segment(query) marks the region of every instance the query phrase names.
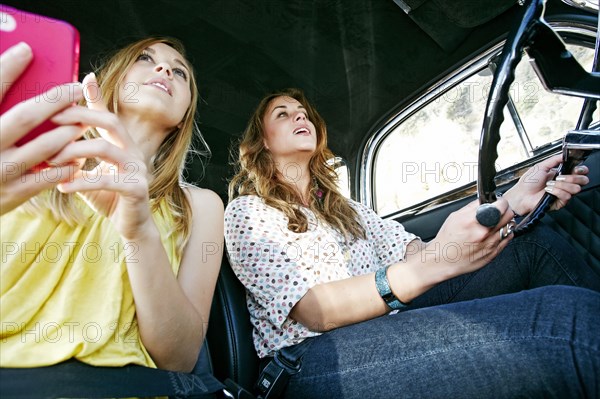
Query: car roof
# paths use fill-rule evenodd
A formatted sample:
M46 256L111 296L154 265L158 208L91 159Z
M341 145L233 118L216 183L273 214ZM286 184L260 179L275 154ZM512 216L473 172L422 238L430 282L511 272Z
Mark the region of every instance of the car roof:
M79 30L81 38L81 74L91 71L91 64L98 62L98 56L138 38L153 35L173 36L183 41L196 71L201 99L199 110L200 128L213 153L203 178L201 164L196 159L188 168L189 180L214 190L224 197L226 192L226 179L231 176L230 148L240 136L251 113L264 93L287 87L300 87L314 103L327 122L330 146L334 152L347 160L351 170L357 166L359 150L375 127L402 104L462 60L499 39L510 27L520 9L514 0L458 0L451 2L432 0L366 0L362 1L252 0L125 0L41 2L30 0L4 1L4 4L67 21ZM548 6L558 14L567 8L559 0L552 0Z

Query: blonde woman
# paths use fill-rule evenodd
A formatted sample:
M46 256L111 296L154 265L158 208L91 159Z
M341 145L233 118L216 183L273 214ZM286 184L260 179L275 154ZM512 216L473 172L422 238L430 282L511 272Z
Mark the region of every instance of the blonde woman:
M205 334L213 291L221 261L223 226L223 204L215 193L183 183L182 172L194 134L199 134L195 121L198 94L193 70L180 43L171 38L148 38L131 44L116 52L96 73L86 76L81 87L71 89L76 98L85 96L85 106L70 106L71 99L63 98L57 103L29 101L15 107L2 116L2 163L26 161L16 177L3 174L1 231L2 257L0 304L2 317L0 367L36 367L50 365L71 359L98 366L118 366L133 364L179 371L191 371L197 359ZM22 147L14 147L13 143L29 129L48 117L61 126ZM31 50L24 44L2 58L2 65L15 75L31 60ZM46 159L51 168L40 171L30 167ZM85 131L88 139L73 141Z
M596 396L600 365L600 293L600 280L566 243L542 228L521 238L501 237L499 231L513 216L513 210L525 214L544 191L549 169L560 161L557 157L540 163L528 181L521 181L495 204L503 216L496 228L483 227L475 219L476 202L450 215L434 239L426 245L393 220L383 220L367 207L341 196L335 184L335 173L325 161L333 155L328 149L325 123L300 90L289 89L264 97L251 118L240 145L237 173L230 183L230 201L225 212L226 243L232 268L247 290L247 303L253 327L255 349L265 364L279 350L308 341L299 372L292 376L284 393L285 398L326 398L557 397ZM588 182L586 166L554 183L553 191L563 205Z

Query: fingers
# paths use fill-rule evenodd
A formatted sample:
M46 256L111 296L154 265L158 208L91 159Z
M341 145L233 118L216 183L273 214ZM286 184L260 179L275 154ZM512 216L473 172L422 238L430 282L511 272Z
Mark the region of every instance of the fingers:
M510 208L508 203L505 198L500 198L494 203L499 209L503 209L502 215L499 222L494 228L490 229L490 237L492 242L496 245L503 241L512 239L512 233L516 224L514 221L514 212Z
M52 122L63 125L72 124L78 124L100 128L98 131L101 134L102 138L116 146L123 148L125 145L125 141L120 139L123 135L118 133L114 134L110 134L107 132L120 132L123 128L118 118L115 114L108 112L104 112L81 107L68 108L51 118Z
M51 159L52 162L60 164L76 159L85 158L98 158L113 165L123 165L136 161L129 152L101 138L96 139L82 140L73 143L63 149Z
M148 186L145 171L141 164L132 162L125 165L118 170L108 167L104 164L99 165L91 171L81 170L76 173L74 178L60 183L57 187L62 193L83 193L103 190L117 192L128 196L137 200L147 200L148 192Z
M20 147L12 147L2 152L2 174L3 178L8 179L4 172L9 169L18 171L20 176L42 162L48 160L83 134L84 128L77 126L61 126L39 136L33 140ZM60 163L65 163L71 160L65 160Z
M578 193L582 190L582 187L589 183L589 179L586 175L589 171L588 166L580 165L573 169L573 174L557 176L555 180L551 180L547 181L544 190L548 193L556 197L556 199L550 208L553 210L557 210L565 206L572 197L574 195Z
M572 174L581 175L587 175L589 172L589 168L585 165L579 165L575 167L574 167L572 172L571 172Z
M72 105L72 103L80 100L83 96L80 84L75 83L57 86L40 95L18 104L0 116L0 124L2 127L2 133L1 148L4 149L9 147L34 128L61 110Z
M32 50L26 43L22 42L11 47L0 55L0 82L2 86L0 93L0 102L4 94L12 84L21 75L33 58Z
M549 181L546 183L546 187L555 187L562 190L569 191L574 194L578 192L582 186L589 184L589 178L584 175L560 175L553 181ZM576 189L578 191L572 191Z
M542 184L547 181L554 178L556 176L557 170L556 168L561 164L562 160L562 155L558 154L542 161L536 164L527 171L522 178L525 183Z
M107 112L109 111L106 105L102 96L100 88L94 73L90 73L84 77L82 83L84 90L84 94L86 101L87 107L94 110Z
M117 116L108 110L103 100L96 80L94 74L88 74L84 79L82 84L83 94L86 99L87 107L74 107L71 109L67 109L53 117L52 121L59 124L81 124L95 127L100 134L102 138L115 145L122 148L133 148L133 141Z
M84 140L73 143L66 147L51 160L59 165L74 159L89 158L97 158L103 161L92 170L80 170L73 179L57 187L63 192L86 192L98 190L106 190L124 193L136 193L142 197L147 194L147 167L141 160L132 157L131 153L112 144L101 138L96 139Z
M475 214L475 224L479 227L475 227L482 243L487 243L487 245L497 246L502 241L512 235L512 231L516 225L514 222L514 213L510 208L508 201L504 198L500 197L495 202L488 204L483 204L477 207ZM498 222L493 226L488 227L480 222L479 218L477 218L477 210L480 210L482 206L486 206L495 208L499 214Z
M556 168L562 161L562 155L558 154L543 161L538 164L539 168L545 172L546 172L548 179L553 178L556 172ZM563 172L565 176L569 175L587 175L589 172L589 168L584 165L579 165L574 167L572 171L565 171L568 173Z
M565 206L569 202L573 195L578 194L581 190L581 185L572 183L568 183L557 181L548 181L545 190L548 193L553 195L556 199L552 205L550 210L557 210Z
M501 218L499 222L496 227L505 225L513 219L514 219L514 212L510 208L509 204L507 200L503 198L499 198L494 204L496 206L501 210L502 214Z
M512 239L514 233L517 226L517 222L513 219L509 219L507 223L502 225L496 230L493 232L498 234L491 235L494 243L494 245L499 245L503 241Z
M546 172L548 172L552 169L557 167L557 166L563 162L562 154L558 154L542 161L537 164L540 168Z
M490 244L486 247L487 251L486 256L483 258L486 264L495 258L499 253L503 251L510 242L514 238L514 234L510 233L503 238L501 238L499 232L493 236Z
M19 174L15 171L7 169L3 177L10 177L11 173L17 178L13 179L5 179L0 187L1 191L0 214L3 214L15 208L39 193L43 191L51 188L63 181L68 181L73 178L78 168L71 164L50 167L33 173Z
M460 255L455 259L450 259L448 266L455 269L460 274L475 270L485 265L499 253L505 247L512 236L512 233L505 239L501 239L500 230L513 220L513 213L509 208L507 200L502 197L490 204L500 212L500 218L495 226L487 227L480 224L476 218L476 212L479 205L479 201L474 201L457 211L451 214L438 233L436 237L442 247L453 247L460 248Z

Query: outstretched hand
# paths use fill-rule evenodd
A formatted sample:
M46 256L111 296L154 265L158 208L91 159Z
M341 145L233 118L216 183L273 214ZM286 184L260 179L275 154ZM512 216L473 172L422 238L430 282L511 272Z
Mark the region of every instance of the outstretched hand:
M506 192L504 196L509 202L512 209L517 213L521 215L529 214L535 207L545 192L555 195L556 199L550 209L557 210L565 206L572 196L580 192L583 186L589 183L589 179L586 175L590 170L584 165L576 166L571 174L558 176L556 180L552 180L556 173L556 168L562 161L562 155L556 155L541 162L535 165L528 170L511 189Z
M0 191L0 215L10 211L44 190L52 188L62 181L69 180L79 168L79 163L75 161L66 163L49 162L46 168L36 167L50 158L82 135L84 130L79 124L65 124L41 135L21 146L14 144L36 127L61 110L69 107L83 97L80 84L76 83L51 89L54 92L50 96L45 93L18 104L0 116L0 164L1 168ZM21 75L33 58L32 49L23 42L10 48L0 56L0 83L2 87L0 94L0 100L10 86ZM55 95L59 89L62 95Z
M142 154L136 147L125 127L114 113L109 112L102 98L95 76L91 74L86 76L83 82L83 89L87 102L87 107L75 107L66 110L55 116L52 120L59 123L77 123L95 127L101 137L77 142L62 151L55 157L54 161L61 162L79 158L97 159L99 163L91 170L79 170L73 179L58 186L59 190L65 193L78 193L92 209L109 218L124 239L131 240L139 239L144 233L147 225L152 222L149 200L149 186L147 168Z
M512 220L513 214L509 209L508 203L504 198L500 198L492 204L501 212L500 220L496 226L490 227L482 226L476 219L475 214L480 202L476 200L449 215L434 239L427 244L427 248L422 256L436 255L436 263L441 265L445 268L448 278L474 271L486 265L506 247L512 238L513 234L503 235L502 232L506 232L506 227Z

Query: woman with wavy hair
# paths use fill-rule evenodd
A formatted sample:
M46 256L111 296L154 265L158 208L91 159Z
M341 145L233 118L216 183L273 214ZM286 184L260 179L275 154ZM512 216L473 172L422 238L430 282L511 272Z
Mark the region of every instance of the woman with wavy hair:
M336 172L327 160L334 157L327 145L327 136L325 123L318 113L305 98L302 92L296 89L290 89L282 93L276 93L266 97L261 101L247 128L239 150L240 154L238 172L229 184L229 197L234 198L238 195L255 195L264 199L265 203L283 211L290 220L290 226L293 231L300 232L306 231L308 222L302 211L295 205L299 202L309 207L315 208L326 221L347 236L359 236L364 238L364 229L357 220L357 213L338 191ZM304 105L308 120L313 122L316 138L316 148L307 165L300 159L278 164L265 141L263 117L272 101L281 96L296 98ZM303 192L302 186L307 187L308 192ZM301 138L307 133L300 133Z
M600 338L600 279L580 258L572 248L546 228L515 239L503 229L517 213L528 213L543 193L549 190L560 199L555 208L562 206L589 181L585 165L549 185L550 170L560 162L560 156L541 162L493 205L502 213L498 226L486 227L476 222L476 201L449 216L432 242L424 243L393 220L383 220L362 204L343 197L336 187L336 175L327 160L333 156L327 148L326 128L322 119L300 90L287 89L263 98L252 116L239 147L238 170L229 187L230 201L225 211L225 238L231 266L247 291L247 303L253 327L254 344L263 366L280 350L303 345L302 367L291 377L284 393L285 398L496 397L534 396L559 397L597 396Z
M215 193L183 182L182 174L194 135L198 135L204 145L195 121L198 95L193 68L186 58L183 46L177 39L154 37L137 41L116 52L93 74L86 76L82 84L63 88L64 96L54 103L27 101L2 115L2 162L26 160L31 167L46 159L49 168L22 168L17 176L3 176L1 231L3 254L1 300L2 320L0 362L2 367L35 367L51 365L70 359L101 366L119 366L134 364L180 371L191 371L195 364L205 335L213 291L221 261L223 221L223 204ZM12 144L29 129L50 117L59 127L21 147ZM31 59L31 49L21 43L18 58L10 50L1 61L22 70ZM24 158L33 151L46 155L35 161ZM57 141L51 153L45 149L55 133ZM74 100L84 97L79 106L70 106Z

